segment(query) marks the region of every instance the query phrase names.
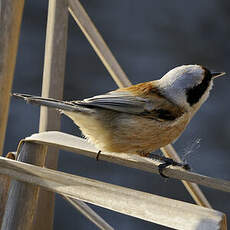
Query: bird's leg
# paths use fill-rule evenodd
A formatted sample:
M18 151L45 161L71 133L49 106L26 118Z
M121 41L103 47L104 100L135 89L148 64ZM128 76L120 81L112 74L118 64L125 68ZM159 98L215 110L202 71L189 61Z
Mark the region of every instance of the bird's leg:
M180 163L173 160L173 159L162 156L160 156L156 154L151 154L150 158L151 158L165 162L166 163L159 164L158 167L159 173L162 177L167 178L168 178L167 176L163 174L163 170L167 167L171 165L173 166L177 166L181 167L186 170L190 170L190 166L187 164Z
M101 150L99 150L96 157L97 162L99 159L100 153L101 155Z

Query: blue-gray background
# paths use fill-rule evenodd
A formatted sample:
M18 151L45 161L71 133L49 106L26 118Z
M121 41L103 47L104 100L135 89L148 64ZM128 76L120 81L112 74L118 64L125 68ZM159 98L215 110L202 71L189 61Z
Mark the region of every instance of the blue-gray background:
M229 62L230 58L230 4L229 0L177 1L152 1L126 0L106 1L84 0L83 4L114 54L132 82L135 83L157 79L170 69L176 66L184 64L201 64L213 70L230 72ZM215 81L215 86L208 101L202 107L179 140L175 144L175 148L182 155L191 151L187 158L194 171L210 176L230 180L230 142L229 97L230 81L229 75ZM120 185L179 200L193 202L181 182L171 179L166 182L159 176L144 172L115 165L66 152L61 152L59 162L59 170ZM115 84L78 27L70 16L64 95L64 99L80 99L103 93L118 88ZM42 78L46 24L48 1L26 1L23 18L13 91L40 95ZM39 113L39 108L12 99L4 152L15 150L19 139L38 131ZM54 230L67 229L98 229L77 212L65 201L57 196L54 225ZM113 226L117 229L167 229L167 228L100 208L92 207ZM207 188L202 188L204 192L214 209L229 213L230 202L229 194ZM62 117L62 131L80 136L79 131L68 118ZM200 147L197 143L200 139Z

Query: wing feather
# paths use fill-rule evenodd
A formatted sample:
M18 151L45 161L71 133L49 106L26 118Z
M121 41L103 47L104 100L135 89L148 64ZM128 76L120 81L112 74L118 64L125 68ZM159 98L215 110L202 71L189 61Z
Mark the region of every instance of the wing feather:
M92 107L99 108L108 109L114 111L127 113L139 115L143 116L147 118L159 120L159 121L166 120L174 120L183 114L183 111L176 105L168 100L168 99L153 92L150 98L145 98L136 96L129 92L125 91L116 90L106 94L101 95L86 99L82 101L78 101L72 102L78 105L85 106L89 108L94 108Z

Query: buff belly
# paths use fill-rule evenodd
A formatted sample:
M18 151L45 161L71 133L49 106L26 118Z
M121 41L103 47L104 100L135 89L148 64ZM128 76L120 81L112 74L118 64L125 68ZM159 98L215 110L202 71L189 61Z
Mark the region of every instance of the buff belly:
M144 118L140 116L122 113L105 111L101 110L99 115L98 113L87 114L68 112L62 112L73 120L81 130L84 136L101 151L130 153L146 153L154 151L172 142L179 137L186 127L189 121L188 116L184 115L175 121L157 121L152 119Z

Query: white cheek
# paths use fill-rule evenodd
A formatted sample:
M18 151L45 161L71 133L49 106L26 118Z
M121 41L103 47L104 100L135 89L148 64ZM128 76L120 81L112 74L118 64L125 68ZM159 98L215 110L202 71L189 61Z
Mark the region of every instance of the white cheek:
M173 87L165 87L164 89L164 93L167 98L174 103L180 106L185 108L186 109L190 107L188 103L187 102L187 97L185 92L186 91L182 89L178 89Z

